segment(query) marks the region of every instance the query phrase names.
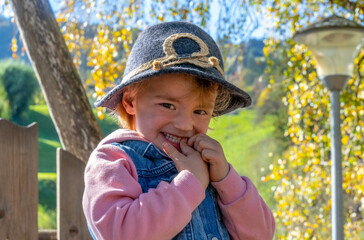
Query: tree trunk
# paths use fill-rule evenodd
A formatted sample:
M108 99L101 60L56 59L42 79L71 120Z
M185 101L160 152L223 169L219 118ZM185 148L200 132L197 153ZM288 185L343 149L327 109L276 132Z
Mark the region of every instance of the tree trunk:
M15 19L28 55L41 87L51 114L52 119L62 144L63 148L86 163L91 152L96 146L102 137L102 133L88 100L80 78L74 65L72 59L59 28L48 0L10 0L11 5L15 15Z

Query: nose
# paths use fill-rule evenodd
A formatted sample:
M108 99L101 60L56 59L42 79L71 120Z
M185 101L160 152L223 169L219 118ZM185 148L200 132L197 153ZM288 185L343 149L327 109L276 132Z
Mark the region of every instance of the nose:
M186 112L184 111L179 111L177 115L175 117L173 123L175 128L184 132L193 130L194 122L192 116Z

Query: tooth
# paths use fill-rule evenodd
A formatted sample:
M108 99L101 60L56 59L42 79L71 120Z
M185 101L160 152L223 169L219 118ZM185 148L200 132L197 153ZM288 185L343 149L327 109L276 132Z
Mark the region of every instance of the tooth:
M180 143L181 139L181 138L175 136L165 133L164 132L165 137L170 141L176 143Z

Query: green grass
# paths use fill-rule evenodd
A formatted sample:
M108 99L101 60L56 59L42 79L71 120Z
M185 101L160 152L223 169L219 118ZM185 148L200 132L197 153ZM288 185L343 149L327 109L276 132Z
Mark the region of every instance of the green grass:
M218 119L212 121L211 127L212 129L207 133L212 137L219 141L223 146L226 157L234 166L241 175L249 175L257 183L260 175L260 168L266 166L267 160L269 162L268 153L274 151L275 147L272 135L274 128L270 123L270 119L267 118L256 124L256 116L255 112L251 110L241 111L235 115L229 115L223 116Z
M61 146L58 136L53 123L50 117L47 105L34 105L30 106L28 118L29 123L33 122L37 122L39 131L39 163L38 172L56 172L56 149Z
M59 142L58 134L57 133L53 123L50 117L50 116L47 105L31 105L29 110L28 119L29 123L36 122L37 122L39 129L39 138L42 138L57 141Z
M52 173L51 172L47 173L38 173L38 180L49 180L56 181L57 176L56 173Z
M39 138L39 164L38 171L41 172L56 172L56 149L61 146L60 142L57 141L44 138Z

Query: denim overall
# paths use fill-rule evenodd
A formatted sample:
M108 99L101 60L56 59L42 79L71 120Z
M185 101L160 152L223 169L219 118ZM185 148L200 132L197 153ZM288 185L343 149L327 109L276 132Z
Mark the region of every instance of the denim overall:
M121 143L113 143L113 145L117 146L124 150L130 157L133 161L137 170L138 177L138 181L141 186L143 193L147 193L150 188L156 188L161 181L171 182L178 173L174 163L165 153L161 151L151 143L135 140L129 140ZM230 239L228 232L222 220L220 209L217 202L217 192L210 184L205 193L205 198L201 204L193 211L191 220L182 231L173 238L173 240L223 240ZM89 228L91 235L93 235L90 229Z
M150 188L156 188L161 181L171 182L178 173L174 163L166 154L158 149L151 143L134 140L131 140L120 143L116 143L115 145L123 149L130 157L133 161L136 167L138 175L138 181L142 188L143 193L147 193ZM220 209L217 203L217 191L209 184L205 194L206 196L202 203L193 211L191 220L183 230L175 237L172 239L179 240L205 240L230 239L228 232L222 220Z

